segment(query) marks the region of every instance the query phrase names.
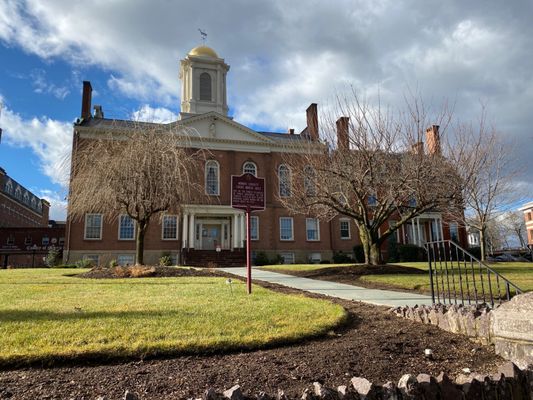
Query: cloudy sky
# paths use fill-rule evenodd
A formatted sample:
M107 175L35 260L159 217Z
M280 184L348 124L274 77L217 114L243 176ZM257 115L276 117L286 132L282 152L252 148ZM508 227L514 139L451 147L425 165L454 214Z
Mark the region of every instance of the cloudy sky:
M286 131L287 127L305 128L305 108L312 102L323 104L349 84L364 94L380 93L381 97L392 104L399 101L407 91L414 88L429 103L446 99L454 102L457 118L474 120L479 116L480 104L485 104L491 121L516 148L513 158L530 172L516 186L528 188L533 199L533 6L531 0L497 1L403 1L399 0L305 1L199 0L193 1L141 0L46 0L1 0L0 5L0 100L3 104L0 126L4 131L0 148L0 164L14 179L53 203L52 218L64 218L65 175L60 168L71 144L72 123L80 114L82 80L90 80L93 87L93 103L103 105L106 117L172 120L179 111L178 60L201 42L198 27L208 32L207 42L231 67L228 78L230 113L240 122L257 129Z

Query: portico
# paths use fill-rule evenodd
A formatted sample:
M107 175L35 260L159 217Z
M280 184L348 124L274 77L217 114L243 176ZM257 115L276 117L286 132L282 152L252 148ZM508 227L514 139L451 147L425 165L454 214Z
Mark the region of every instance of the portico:
M405 243L414 244L420 247L424 246L427 242L432 241L443 240L443 232L442 217L441 213L428 212L420 215L402 226L402 233Z
M245 217L244 212L234 209L230 206L216 205L188 205L184 207L181 228L182 235L181 246L184 249L207 250L215 250L219 248L222 250L227 250L242 249L246 240Z

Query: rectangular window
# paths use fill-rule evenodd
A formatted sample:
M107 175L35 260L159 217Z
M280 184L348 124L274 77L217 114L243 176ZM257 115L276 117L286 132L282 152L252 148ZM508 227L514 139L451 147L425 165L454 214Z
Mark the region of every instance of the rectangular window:
M457 243L459 242L459 235L458 224L454 222L453 222L449 224L450 236L451 240Z
M340 219L340 235L341 239L349 239L351 238L350 227L350 221L346 219L342 219L341 221Z
M318 241L320 240L319 229L319 223L318 219L314 218L306 218L306 236L308 241Z
M102 238L102 214L86 214L85 221L85 239L94 240L98 240Z
M258 240L259 238L259 217L257 216L251 216L250 219L250 239L253 240Z
M528 212L527 215L527 220L530 221L532 220L532 214L533 214L532 212Z
M65 242L65 238L64 237L60 237L58 242L59 246L63 247Z
M135 223L133 219L127 215L120 215L119 220L119 240L133 240L135 237Z
M99 265L99 255L91 254L87 255L85 255L84 254L83 259L92 261L96 267L97 266Z
M318 264L320 263L322 259L321 258L321 253L311 253L309 256L309 262L314 264Z
M42 239L42 246L48 246L50 241L48 236L43 236Z
M14 235L9 235L7 238L7 245L14 245L15 241L15 239Z
M178 236L177 229L178 224L177 223L177 216L173 215L165 215L164 217L163 215L162 228L162 236L163 240L176 240Z
M294 264L295 260L294 253L290 252L284 252L280 254L283 260L283 264Z
M122 254L117 256L117 263L122 266L133 265L135 262L135 256L132 254Z
M280 220L280 240L293 240L293 218L291 217L281 217Z
M32 243L32 238L31 236L27 236L26 238L25 236L25 245L31 245Z

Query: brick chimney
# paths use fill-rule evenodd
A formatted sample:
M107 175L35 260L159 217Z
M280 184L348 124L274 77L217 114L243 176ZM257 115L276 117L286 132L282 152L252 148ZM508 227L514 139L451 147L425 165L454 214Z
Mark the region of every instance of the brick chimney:
M289 128L288 130L288 134L290 135L294 135L295 131L295 129L293 128Z
M313 141L318 141L319 136L318 127L318 123L317 104L313 103L306 109L307 117L307 131L309 138Z
M336 122L337 136L337 146L339 150L344 150L349 149L349 117L343 117L345 116L339 118Z
M91 117L91 111L92 91L92 87L90 82L88 81L83 81L82 104L81 114L81 118L86 119L92 118Z
M412 150L413 154L423 154L424 152L424 143L421 141L417 142L412 145Z
M441 149L439 131L439 125L432 125L431 127L427 128L426 133L426 142L428 150L428 154L433 155L441 155Z

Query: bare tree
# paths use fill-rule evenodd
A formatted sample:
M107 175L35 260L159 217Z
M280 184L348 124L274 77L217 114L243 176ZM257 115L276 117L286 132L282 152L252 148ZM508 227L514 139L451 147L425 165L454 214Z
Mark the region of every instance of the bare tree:
M463 217L464 224L478 230L480 235L481 257L484 261L487 253L487 232L490 223L496 220L510 205L518 200L520 196L516 189L514 182L519 172L512 162L511 149L501 138L497 131L491 126L487 126L485 110L483 110L477 125L469 124L461 124L456 127L455 143L452 145L456 152L450 152L450 161L453 162L463 182L463 199L466 212L458 214L458 218Z
M523 213L519 211L511 211L505 213L502 217L502 222L505 232L506 236L510 238L514 238L518 244L521 248L527 248L527 232L526 228L525 219Z
M195 175L197 170L196 165L200 153L188 147L189 132L175 123L166 125L132 122L126 127L113 127L100 136L93 134L91 138L80 139L73 152L68 210L69 217L80 220L87 213L106 213L106 218L117 219L120 214L126 214L136 222L136 264L144 264L144 239L147 228L153 218L167 211L179 213L181 205L195 195L195 189L200 181Z
M441 210L457 206L461 199L461 185L452 165L448 162L441 152L438 126L434 125L426 132L430 123L424 105L420 100L407 101L405 111L395 111L383 108L378 104L372 107L352 92L348 97L338 98L334 109L321 117L320 140L302 140L295 154L288 154L283 161L291 167L293 179L290 196L279 196L280 201L293 212L330 219L338 215L347 216L355 221L365 256L365 263L372 265L380 264L382 260L380 248L385 241L409 220L431 210ZM449 121L448 110L444 106L431 122L446 126ZM429 138L428 153L424 151L422 140L425 134ZM391 220L395 220L396 224L386 224ZM314 128L308 123L308 130Z

